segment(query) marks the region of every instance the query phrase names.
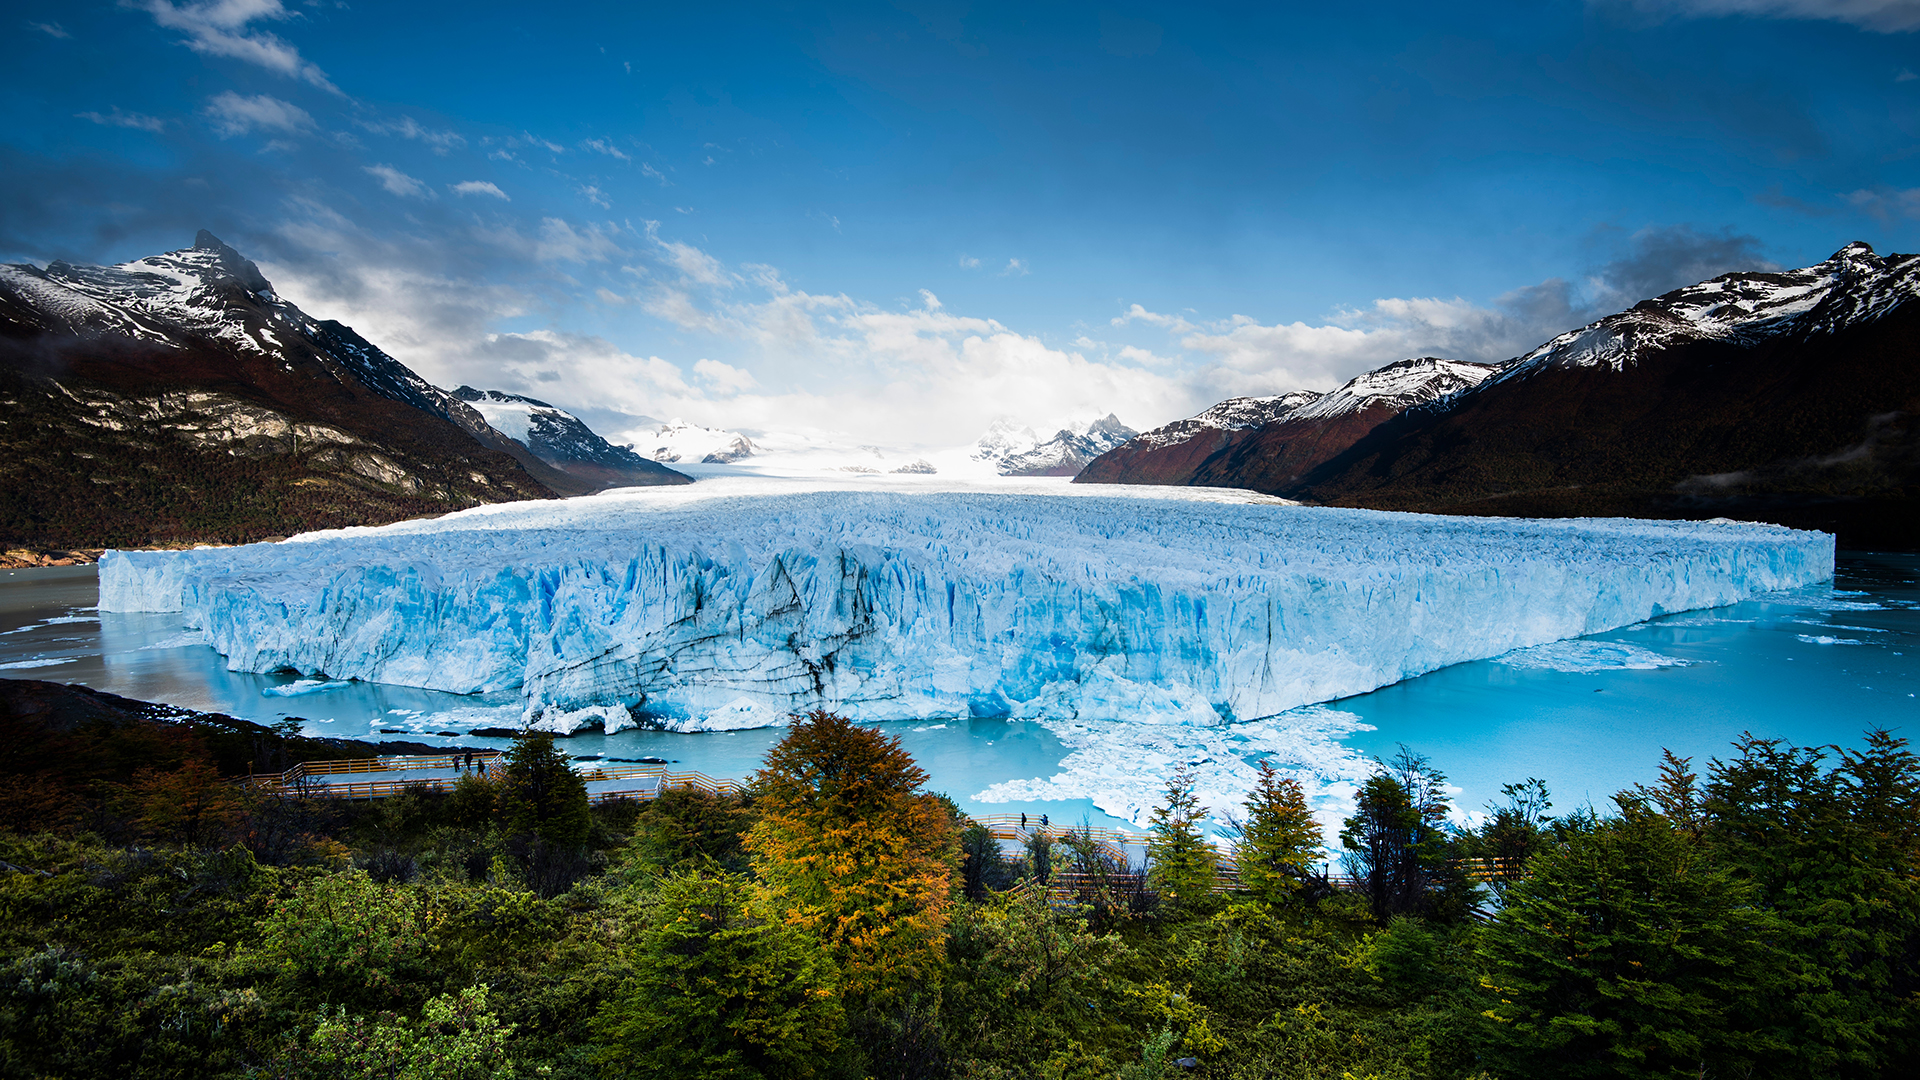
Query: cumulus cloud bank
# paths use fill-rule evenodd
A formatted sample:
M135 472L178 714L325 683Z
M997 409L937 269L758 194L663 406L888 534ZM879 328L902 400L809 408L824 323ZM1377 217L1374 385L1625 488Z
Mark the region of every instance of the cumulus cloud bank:
M530 394L583 413L614 437L638 438L643 417L679 417L708 426L825 436L897 447L965 445L1002 416L1041 431L1110 412L1141 429L1195 413L1228 396L1332 388L1363 371L1420 354L1496 362L1524 352L1557 333L1660 292L1729 270L1770 268L1753 237L1681 226L1612 236L1613 255L1573 281L1554 278L1478 303L1459 297L1385 297L1310 321L1160 312L1137 302L1066 343L1014 327L986 313L952 309L930 290L888 305L840 292L796 288L774 265L728 260L655 221L540 219L535 226L473 221L463 236L475 253L458 258L407 249L315 207L298 246L316 252L358 252L330 260L322 277L295 266L283 291L319 315L343 318L436 383L485 385ZM515 261L521 284L487 286L457 270L478 258ZM375 165L367 169L396 195L431 192L407 175ZM455 194L507 198L487 181L452 184ZM524 330L524 317L543 313L548 326Z

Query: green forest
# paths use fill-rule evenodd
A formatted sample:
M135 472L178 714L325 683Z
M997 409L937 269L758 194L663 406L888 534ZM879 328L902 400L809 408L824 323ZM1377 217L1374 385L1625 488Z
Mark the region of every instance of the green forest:
M487 776L357 804L234 782L225 758L190 724L119 731L139 752L16 759L0 809L0 1073L7 1077L760 1078L961 1078L1870 1077L1911 1075L1920 1021L1920 763L1902 738L1869 731L1858 749L1802 748L1749 736L1700 765L1669 755L1656 782L1559 815L1544 784L1520 778L1470 829L1453 825L1445 777L1413 750L1381 763L1337 836L1323 836L1297 783L1269 766L1239 807L1201 807L1186 772L1166 776L1145 871L1072 828L1034 836L1014 855L956 808L885 731L821 712L797 719L738 796L672 788L656 800L594 803L551 736L526 734ZM1232 876L1201 832L1208 814L1233 828ZM1327 843L1345 856L1323 870Z

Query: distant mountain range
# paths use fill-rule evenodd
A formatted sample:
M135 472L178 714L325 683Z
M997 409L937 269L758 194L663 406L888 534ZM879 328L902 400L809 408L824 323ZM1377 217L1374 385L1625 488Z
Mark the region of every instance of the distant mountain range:
M525 414L539 450L493 426L476 406L432 385L339 322L314 319L278 295L251 261L203 230L192 247L111 267L0 265L0 510L0 539L19 544L76 547L257 539L312 528L384 522L486 503L581 493L617 484L687 483L690 478L630 454L623 459L589 431Z
M615 446L591 430L581 419L564 410L537 399L498 390L480 390L464 385L451 392L453 397L472 406L492 428L521 445L539 460L594 488L641 486L687 482L681 474L662 468L658 462L637 454L631 446Z
M1005 419L995 422L977 442L971 456L974 460L991 464L1001 476L1074 477L1093 460L1127 443L1139 434L1109 414L1098 419L1060 429L1050 439L1040 440L1031 429Z
M1245 487L1315 503L1462 514L1546 516L1734 517L1829 530L1845 545L1890 548L1920 547L1920 331L1920 255L1876 256L1867 244L1855 242L1815 266L1779 273L1733 273L1665 294L1556 337L1530 352L1493 367L1430 359L1403 361L1363 376L1334 393L1298 405L1283 399L1238 399L1146 435L1092 462L1076 482L1163 483Z

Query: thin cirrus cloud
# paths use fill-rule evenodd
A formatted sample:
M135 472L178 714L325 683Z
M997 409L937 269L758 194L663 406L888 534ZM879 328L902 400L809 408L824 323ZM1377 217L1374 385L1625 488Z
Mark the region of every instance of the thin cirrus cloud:
M410 116L402 116L396 121L358 121L359 126L371 133L396 137L421 142L439 156L445 156L453 150L466 146L466 138L450 130L436 130L421 125Z
M210 99L204 110L218 134L225 138L261 131L289 134L298 134L312 129L316 125L313 117L300 107L268 95L245 96L228 90Z
M211 0L177 5L166 0L147 0L131 5L147 12L159 26L185 35L184 45L200 54L224 57L248 63L336 94L341 92L318 66L304 59L295 47L271 33L250 27L255 21L278 21L297 17L277 0Z
M463 196L476 195L485 195L505 201L511 201L509 195L492 182L474 180L460 182L450 185L450 189L457 195Z
M1634 8L1649 14L1688 17L1742 16L1768 18L1837 21L1880 33L1902 33L1920 29L1920 0L1629 0Z
M71 39L73 35L57 22L35 22L27 23L31 27L57 39Z
M138 113L126 113L114 105L106 115L96 111L88 111L75 114L77 118L84 119L99 125L143 130L154 133L163 132L167 123L162 119Z
M375 177L387 192L403 197L432 198L435 194L432 189L423 182L387 164L378 164L370 166L363 166L363 171Z

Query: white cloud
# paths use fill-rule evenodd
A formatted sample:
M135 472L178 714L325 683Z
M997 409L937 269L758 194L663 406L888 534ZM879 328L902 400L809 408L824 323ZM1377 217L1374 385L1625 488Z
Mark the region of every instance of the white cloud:
M959 257L958 264L962 269L975 269L979 268L981 264L981 260L976 257L971 257L963 254Z
M73 35L57 22L28 22L29 26L58 39L70 39Z
M1835 21L1882 33L1908 32L1920 27L1920 0L1631 0L1635 8L1652 14L1703 17L1734 16ZM1614 0L1598 0L1605 4Z
M1920 75L1916 75L1910 68L1903 67L1894 77L1895 83L1901 83L1920 79Z
M1005 268L1000 272L1000 276L1025 276L1031 273L1026 261L1016 258L1010 258Z
M612 238L619 232L616 226L602 226L590 223L578 229L562 219L550 217L542 219L538 239L532 244L530 254L541 262L601 262L626 254Z
M665 260L679 270L686 279L700 284L723 288L732 287L734 277L726 272L719 260L696 247L682 242L661 240L658 235L659 221L646 221L646 235L665 256Z
M508 195L492 182L474 180L460 182L450 185L450 190L460 196L475 195L487 195L505 201L511 201Z
M268 95L245 96L228 91L211 98L204 111L210 117L217 132L223 137L231 137L259 130L296 134L311 130L315 123L312 116L299 107Z
M1182 316L1162 314L1150 311L1137 303L1133 303L1127 312L1110 320L1111 326L1120 327L1136 321L1166 328L1173 331L1184 333L1196 329L1194 325Z
M1920 218L1920 188L1902 190L1883 187L1857 190L1844 196L1848 203L1886 223L1896 217Z
M1300 388L1328 390L1362 372L1408 357L1429 355L1484 361L1504 360L1568 326L1566 312L1548 320L1517 316L1506 310L1478 306L1461 299L1415 298L1382 298L1366 308L1339 312L1325 324L1311 324L1301 321L1267 326L1242 314L1205 328L1191 327L1181 332L1181 346L1211 357L1218 366L1212 381L1228 394L1271 393Z
M436 155L445 156L452 150L466 146L466 138L450 130L434 130L421 125L409 116L403 116L397 120L389 121L358 121L359 126L373 133L397 137L421 142L431 148Z
M580 188L580 194L591 203L603 209L611 209L612 204L605 195L598 187L589 185Z
M176 5L165 0L144 0L135 5L149 13L160 26L185 34L187 47L199 53L240 60L335 93L340 93L320 68L302 58L297 49L269 32L248 29L251 22L293 19L296 13L287 11L278 0L212 0Z
M632 161L631 157L622 151L609 140L595 139L591 140L585 140L580 144L582 148L606 155L622 161Z
M703 357L694 364L694 374L718 392L725 394L738 394L754 388L757 381L749 371Z
M383 164L363 167L363 171L377 178L385 190L395 195L406 197L433 197L435 192L423 182L412 177L389 165Z
M96 124L129 128L159 133L165 130L166 122L162 119L137 113L124 113L115 105L107 115L92 111L79 113L75 117L88 120Z
M644 163L640 166L642 174L656 180L662 187L670 186L670 182L664 174L650 165Z

